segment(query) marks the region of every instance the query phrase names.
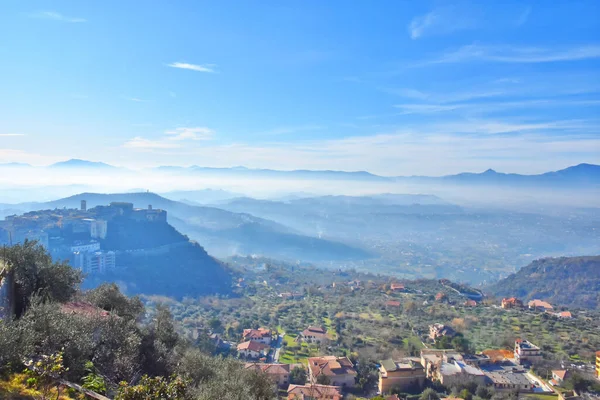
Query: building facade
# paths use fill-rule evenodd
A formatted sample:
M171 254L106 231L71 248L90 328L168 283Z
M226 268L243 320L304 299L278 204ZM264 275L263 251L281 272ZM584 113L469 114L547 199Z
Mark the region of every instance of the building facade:
M539 347L526 340L517 339L515 342L514 357L516 362L520 364L525 364L523 363L532 364L541 361L543 358L541 351Z
M380 362L378 389L380 393L388 393L393 389L398 389L403 393L415 388L422 388L426 378L425 369L421 364L419 358L406 358L396 361L389 359Z
M352 362L346 357L324 356L322 357L312 357L308 359L309 374L310 382L314 384L318 383L318 378L322 375L328 378L330 385L348 388L353 388L355 385L355 380L357 373Z

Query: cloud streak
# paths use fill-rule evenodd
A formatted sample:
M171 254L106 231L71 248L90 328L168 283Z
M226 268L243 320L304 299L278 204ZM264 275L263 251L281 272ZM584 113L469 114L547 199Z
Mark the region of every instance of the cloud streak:
M127 141L123 145L124 148L143 150L174 149L183 148L183 142L187 142L186 145L189 145L190 141L202 141L211 140L216 132L206 127L179 127L174 129L165 131L163 137L155 140L137 136Z
M477 26L476 19L472 17L472 10L468 9L464 9L459 10L455 7L441 7L433 10L426 14L413 18L407 28L410 37L415 40L425 36L429 36L447 34L457 31L475 28Z
M138 136L129 140L123 144L123 147L133 149L151 150L156 149L172 149L180 147L180 144L163 140L151 140Z
M83 18L75 17L69 17L55 11L41 11L31 15L32 17L37 18L69 23L80 23L87 22L87 20Z
M19 133L0 133L0 137L18 137L25 136L25 134Z
M524 63L543 63L576 61L600 58L600 45L585 45L568 48L554 49L539 47L507 46L487 46L474 44L461 47L456 50L445 53L439 58L421 63L414 66L421 66L431 64L444 64L470 62Z
M209 140L213 138L215 132L209 128L203 127L187 128L189 127L181 127L173 130L169 130L165 132L169 140L174 140L178 141L185 140Z
M217 65L213 64L194 64L179 62L174 62L166 65L169 67L190 70L198 72L211 73L216 73L215 66Z

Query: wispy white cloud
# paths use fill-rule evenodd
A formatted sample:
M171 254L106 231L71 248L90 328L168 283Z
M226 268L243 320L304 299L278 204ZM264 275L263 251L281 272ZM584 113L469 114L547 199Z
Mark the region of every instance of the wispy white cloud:
M16 137L25 136L25 134L21 133L0 133L0 137Z
M124 99L134 102L146 102L146 100L140 98L134 97L127 97Z
M181 147L180 143L171 142L173 141L157 140L152 140L137 136L127 141L122 146L126 148L149 150L154 149L172 149Z
M212 73L216 73L215 67L217 66L214 64L194 64L179 62L174 62L166 65L173 68L185 69L199 72Z
M530 15L532 11L532 7L531 6L527 6L520 14L516 20L515 22L517 26L521 26L525 24L529 18Z
M448 90L442 93L426 92L414 89L400 88L380 88L382 91L410 99L440 103L449 103L496 97L508 94L508 92L504 89L486 88L478 90L462 91L454 91Z
M213 130L205 127L179 127L174 129L165 131L163 136L157 139L150 139L139 136L133 138L125 142L122 146L126 148L146 150L169 149L175 149L182 148L184 143L189 147L192 141L204 141L212 139L215 133Z
M510 46L487 46L474 44L464 46L456 50L448 52L436 59L416 64L419 65L469 62L477 61L488 62L511 63L541 63L574 61L600 58L600 45L585 45L568 48L554 48L532 47Z
M87 21L86 19L77 17L69 17L55 11L41 11L30 15L34 18L38 18L51 20L70 23L82 23Z
M204 127L181 127L173 130L169 130L165 132L169 140L208 140L212 139L215 133L214 131L208 128Z
M513 109L554 108L558 107L565 108L593 106L596 107L600 106L600 100L581 100L559 99L529 99L525 100L490 102L449 103L445 104L411 103L406 103L393 105L400 110L400 115L421 114L447 113L457 111L461 111L481 114L490 113Z
M424 15L413 18L407 27L409 35L413 39L418 39L425 36L445 34L451 33L456 31L475 28L477 25L477 19L472 8L457 8L457 6L449 6L437 8Z

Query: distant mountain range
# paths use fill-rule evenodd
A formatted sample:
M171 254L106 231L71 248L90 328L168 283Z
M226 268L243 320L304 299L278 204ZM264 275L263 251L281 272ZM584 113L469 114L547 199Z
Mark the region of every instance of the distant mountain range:
M70 160L54 163L47 168L82 168L103 169L117 169L117 167L101 162L95 162L78 159L70 159Z
M523 300L541 299L560 306L596 309L600 308L600 256L591 256L587 257L572 257L546 258L537 260L504 279L486 288L487 293L502 297L511 297L515 296Z
M366 171L303 170L296 170L286 171L270 169L252 169L244 167L218 168L195 166L188 167L170 166L160 166L152 169L152 171L176 175L200 175L225 177L229 176L263 178L304 179L349 180L381 182L399 182L483 185L507 185L511 186L596 185L600 184L600 165L582 163L561 170L532 175L527 175L499 172L489 169L481 173L463 173L438 177L420 176L379 176ZM73 159L40 168L61 169L114 170L126 170L125 168L115 167L105 163ZM0 164L0 168L39 168L23 164Z

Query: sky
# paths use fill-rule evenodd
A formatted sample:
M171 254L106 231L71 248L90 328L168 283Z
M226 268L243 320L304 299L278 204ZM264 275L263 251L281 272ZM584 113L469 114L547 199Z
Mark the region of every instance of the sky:
M365 170L382 175L439 175L492 168L502 172L539 173L585 162L600 164L600 4L595 0L453 2L449 1L170 1L38 1L0 0L0 163L19 162L42 166L73 157L133 168L163 165L289 169Z

